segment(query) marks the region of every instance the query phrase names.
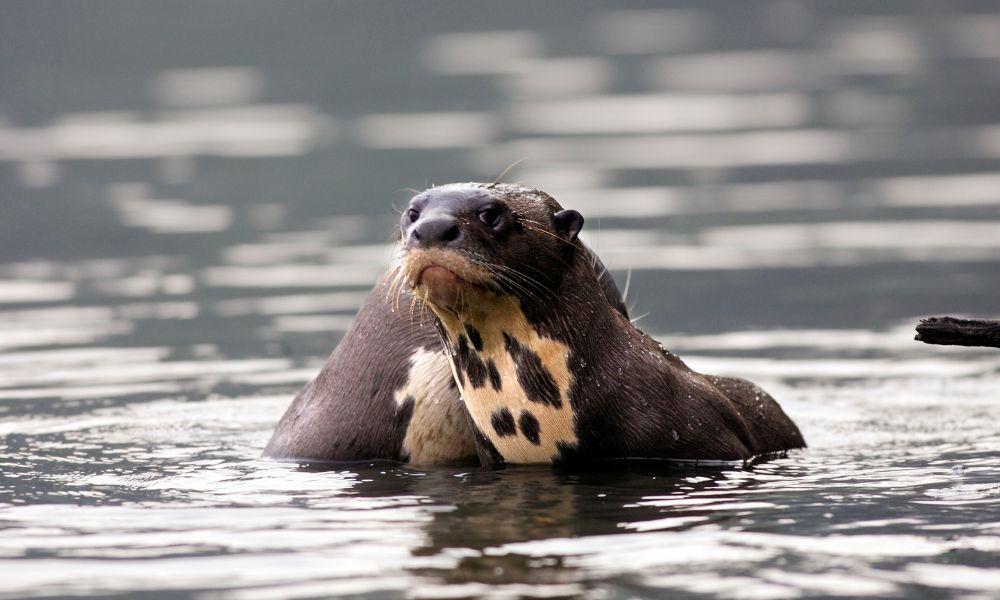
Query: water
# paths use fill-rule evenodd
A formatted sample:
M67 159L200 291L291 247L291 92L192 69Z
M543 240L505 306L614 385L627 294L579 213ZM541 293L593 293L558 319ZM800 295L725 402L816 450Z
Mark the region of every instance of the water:
M916 7L909 3L677 3L653 12L596 3L410 4L152 4L97 2L79 6L38 2L5 4L0 23L0 568L0 597L100 595L267 598L350 595L377 597L660 597L789 598L843 596L997 598L1000 583L1000 352L988 349L934 348L911 341L916 318L932 314L996 314L1000 269L1000 13L989 3ZM811 448L764 464L692 469L649 463L580 474L530 467L491 471L375 464L322 471L259 460L260 451L294 391L316 373L387 260L395 207L430 182L491 179L523 157L508 178L539 186L587 216L588 239L628 290L639 324L702 371L747 376L767 388L801 426Z

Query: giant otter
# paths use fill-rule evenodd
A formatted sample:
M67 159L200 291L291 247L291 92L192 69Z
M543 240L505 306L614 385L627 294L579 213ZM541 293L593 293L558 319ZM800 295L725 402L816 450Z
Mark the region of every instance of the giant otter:
M431 310L452 371L474 429L476 449L483 464L574 463L612 459L653 458L696 460L744 460L806 446L799 429L768 394L747 380L700 375L639 330L608 301L593 268L594 254L576 239L584 220L575 210L563 210L554 199L540 191L510 184L472 184L438 186L416 195L402 214L398 256L391 277L404 280Z

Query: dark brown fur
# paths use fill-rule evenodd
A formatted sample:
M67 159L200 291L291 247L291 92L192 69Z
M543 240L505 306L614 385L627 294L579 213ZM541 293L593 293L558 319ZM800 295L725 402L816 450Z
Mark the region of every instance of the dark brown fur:
M388 281L381 281L369 295L359 311L353 323L316 378L300 391L278 424L264 452L266 457L310 461L352 461L376 459L405 461L409 458L402 453L402 443L413 411L396 405L394 393L406 383L409 361L414 349L423 348L440 352L440 344L433 325L434 317L423 306L416 306L413 318L409 312L412 296L404 289L398 303L403 312L396 310L396 297L389 298ZM455 390L451 395L440 398L441 402L461 402ZM471 430L454 430L456 436L471 436ZM475 454L464 457L474 461Z
M265 457L287 460L316 461L411 460L403 446L413 413L413 403L397 405L394 395L406 384L412 353L421 348L439 354L441 363L445 363L444 349L436 332L436 318L424 305L415 301L410 291L402 283L386 277L380 281L365 300L353 323L316 378L299 392L279 422L264 452ZM460 421L435 420L433 424L454 451L434 462L460 463L479 461L474 447L472 428L467 418ZM623 315L627 313L617 288L601 262L596 259L589 267L601 283L601 292ZM458 390L449 373L437 387L448 389L434 400L464 411ZM438 377L438 372L412 373L421 377ZM487 369L485 376L492 380L496 375Z
M578 443L561 446L556 461L573 462L629 458L658 458L704 460L744 460L806 446L801 433L773 398L754 385L741 379L710 377L695 372L639 330L606 300L601 283L593 272L593 254L575 239L583 218L564 210L545 193L513 185L458 184L426 191L411 201L412 214L403 220L403 243L413 250L440 247L478 266L503 265L497 280L483 285L491 294L516 296L524 316L540 335L568 346L572 385L568 396L575 416L573 424ZM487 463L504 462L491 444L481 422L477 435L480 457ZM495 207L503 213L498 225L483 227L482 207ZM437 243L426 240L451 218L462 235L444 234ZM463 323L463 310L432 305L441 318ZM456 346L464 333L441 330L455 357L462 358ZM411 235L425 213L434 225L422 239Z

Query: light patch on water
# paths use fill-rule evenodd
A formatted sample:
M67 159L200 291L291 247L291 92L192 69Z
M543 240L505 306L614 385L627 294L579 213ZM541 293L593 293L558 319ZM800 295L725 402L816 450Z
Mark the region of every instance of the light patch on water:
M924 44L918 31L914 31L910 22L904 17L859 17L842 19L834 27L835 31L827 37L827 50L838 71L845 74L880 75L907 75L918 73L924 68L925 58Z
M937 499L932 501L924 501L921 503L930 504L939 503L953 506L963 504L996 504L1000 498L1000 482L983 484L962 483L944 488L930 489L925 492L927 496Z
M845 186L843 182L829 181L805 181L787 182L741 183L723 186L719 192L722 197L719 201L723 208L720 212L745 212L752 213L784 210L792 211L829 210L839 207L845 196Z
M143 271L167 271L184 267L184 261L177 256L145 255L126 258L93 258L76 260L54 261L39 259L2 265L0 271L15 279L66 280L74 282L80 282L98 279L112 279Z
M472 75L506 73L512 61L534 57L542 54L545 49L544 39L539 32L524 30L514 31L480 31L465 33L449 33L432 36L427 39L422 50L422 60L431 73L443 75Z
M96 342L110 338L126 335L134 331L136 320L178 320L195 318L199 312L198 303L183 301L168 302L132 302L110 307L63 306L0 311L0 324L4 330L0 337L0 349L26 348L59 345L63 346ZM130 279L95 283L94 287L110 295L148 295L180 291L171 286L176 283L170 277L152 276L136 280Z
M238 105L249 104L257 100L264 87L264 76L258 69L251 67L207 67L188 69L173 69L162 71L156 75L152 87L154 96L159 103L166 106L194 107L220 105Z
M561 204L579 210L588 218L607 217L634 219L681 214L744 213L758 213L772 211L828 210L836 207L846 194L843 184L826 181L800 181L790 182L746 183L701 187L634 187L573 189L558 196Z
M76 295L76 287L74 283L62 281L48 281L14 280L0 280L0 304L33 303L43 302L64 301L71 299Z
M123 225L146 229L154 233L167 234L206 233L224 231L230 228L233 220L233 208L225 205L197 205L181 200L138 197L112 192L110 201Z
M918 584L949 590L957 588L963 590L978 591L994 594L1000 587L1000 568L987 568L958 565L917 563L906 566L906 571Z
M795 223L775 225L748 225L705 228L692 238L672 240L662 238L655 244L631 243L610 243L595 232L594 240L599 246L602 260L611 269L654 269L699 270L843 266L906 262L990 262L1000 260L1000 242L995 235L1000 229L1000 222L922 220L914 221Z
M619 523L618 526L624 529L642 532L649 531L654 531L679 528L702 522L708 520L708 516L687 516L685 517L672 517L628 523Z
M86 369L52 369L40 375L39 380L53 382L98 382L107 383L122 382L171 381L179 379L194 379L234 374L262 372L286 369L292 364L286 359L231 359L227 360L176 361L120 364L105 366L92 366Z
M611 10L595 15L593 26L596 46L608 54L656 54L689 50L701 46L712 29L710 19L704 12L693 9L635 9L630 10Z
M514 127L520 131L536 134L648 133L662 131L687 131L794 127L803 125L809 115L808 102L802 94L756 94L736 96L715 95L662 94L658 95L622 95L522 103L514 106L511 115Z
M1000 158L1000 125L990 125L990 126L978 128L972 135L971 146L978 151L977 155L989 158Z
M591 95L608 91L614 81L614 65L603 57L561 57L559 58L536 58L517 60L509 64L509 71L501 75L500 84L510 96L525 97L552 96L570 97L580 95Z
M788 586L807 593L827 594L833 596L861 597L894 595L898 594L898 586L891 582L867 577L857 573L798 573L775 569L765 569L758 572L758 575L767 581Z
M0 349L9 349L94 343L110 338L131 333L135 326L129 321L111 321L109 322L42 324L36 322L4 324L4 330L0 336Z
M399 576L380 575L374 578L361 578L337 579L324 581L319 579L306 582L291 582L279 585L273 585L243 589L221 590L212 593L211 597L223 599L256 600L285 600L289 598L315 598L349 596L362 596L370 593L411 592L414 588L409 575Z
M284 204L275 202L264 202L255 204L249 207L247 213L247 220L256 228L262 230L271 230L276 229L283 224L288 210L288 206Z
M177 393L182 390L182 386L170 382L147 383L140 383L130 382L122 385L99 385L77 386L60 384L46 387L32 387L0 388L0 400L11 400L18 401L45 398L59 398L69 400L102 399L123 397L149 394L166 395ZM11 432L19 429L14 424L0 424L0 432Z
M822 248L831 249L875 248L880 249L918 249L929 254L939 250L953 248L962 249L971 248L984 250L983 255L1000 260L1000 221L921 220L917 221L835 222L808 224L757 225L707 228L698 233L699 241L707 245L790 250Z
M335 242L317 235L316 237L283 242L273 241L267 241L260 243L250 243L227 247L223 252L224 263L238 265L263 265L289 262L318 257L330 251L331 246L335 247Z
M815 53L789 50L744 50L737 52L710 52L657 58L649 60L645 72L645 81L652 89L667 90L686 90L724 92L738 92L811 89L824 79L829 68L828 61Z
M662 588L682 590L693 593L708 595L712 597L746 600L779 600L797 598L803 594L795 588L765 582L752 577L734 577L715 574L711 577L706 577L701 573L694 574L642 576L641 580L643 584L652 588Z
M0 568L6 573L5 590L12 594L29 594L40 587L53 595L133 592L163 589L184 589L193 592L227 581L237 590L242 587L261 588L312 580L319 582L325 581L339 591L353 590L360 593L405 589L409 584L409 578L390 578L377 566L380 561L392 560L399 564L407 557L407 549L385 545L371 548L371 554L345 552L320 554L260 553L172 558L151 561L142 559L66 559L0 560ZM340 579L349 577L351 581L345 585Z
M756 532L736 532L729 534L733 542L776 549L794 550L799 553L840 556L859 558L918 557L935 556L947 551L949 544L945 542L933 541L923 536L883 534L875 535L845 535L807 536L785 535Z
M813 329L736 331L719 334L689 335L667 334L653 335L662 340L673 350L686 351L722 350L727 351L770 350L782 348L803 348L829 350L914 350L914 320L889 330ZM928 346L920 349L945 356L954 349Z
M346 286L372 286L385 270L385 265L352 265L348 264L322 265L291 264L248 267L208 267L202 270L200 275L205 284L212 287L257 288L286 288L301 287L328 288Z
M656 135L595 137L585 136L570 139L548 138L522 138L500 145L492 146L484 151L489 156L499 154L511 161L529 155L533 160L555 163L581 163L605 168L626 169L674 169L716 167L743 167L777 165L836 164L861 160L865 153L851 134L832 130L799 129L791 131L776 131L737 133L718 133L695 135Z
M318 218L312 222L316 228L310 230L274 232L265 234L263 238L266 242L303 242L311 240L327 240L331 246L338 246L362 240L370 242L371 227L373 223L378 225L377 234L379 238L383 238L387 232L383 227L386 223L391 225L391 220L387 223L385 214L380 212L379 216L340 214L332 217ZM405 194L407 190L399 190L392 193L392 198L399 198L401 194ZM392 204L387 198L384 204L387 208Z
M28 189L49 187L55 185L59 181L61 174L58 164L47 160L31 160L18 163L16 173L17 179L21 186Z
M970 377L993 374L1000 370L1000 358L994 350L989 354L981 353L982 358L947 361L940 358L918 357L912 358L820 359L783 359L737 358L691 355L684 354L684 361L700 372L733 374L752 379L759 378L814 378L818 379L837 378L866 379L876 381L881 379L938 377L945 378Z
M199 381L214 384L234 376L251 374L260 375L287 372L292 364L288 359L216 359L205 357L198 360L165 361L166 350L162 348L110 348L92 352L84 351L78 352L42 351L15 354L12 359L0 365L0 374L3 380L2 394L11 398L48 397L57 384L66 387L67 398L78 397L101 398L104 391L114 396L127 394L127 386L136 385L135 393L144 393L158 388L142 385L161 382L170 385L165 391L174 391L181 382Z
M215 304L214 309L221 316L232 317L256 314L263 315L280 315L323 312L328 311L356 311L364 301L368 294L367 292L330 292L328 293L304 294L243 298L219 301Z
M611 172L605 170L568 164L534 167L528 160L517 165L503 179L504 181L515 180L531 182L531 186L544 190L566 206L562 199L569 193L583 193L588 190L604 189L612 182ZM511 164L495 164L484 162L475 166L482 173L500 173ZM482 158L480 155L473 162Z
M953 15L949 17L946 27L949 50L959 56L987 59L1000 59L1000 16L993 14L984 13L982 14L973 14Z
M902 127L909 119L918 119L912 115L913 109L905 96L888 92L877 92L848 88L832 90L818 110L821 117L845 128L859 130L880 126L885 129Z
M678 236L654 229L641 230L618 228L595 227L589 231L585 229L580 233L580 237L603 258L605 249L622 247L626 247L631 243L643 245L657 245L683 239Z
M46 369L56 365L89 365L110 362L121 363L154 361L161 360L170 354L171 349L166 347L135 347L121 348L92 346L87 347L51 350L11 352L6 352L0 356L0 368L14 366L29 366L35 369Z
M161 294L168 295L188 295L196 288L195 279L186 274L166 274L153 271L140 271L133 275L111 279L96 280L90 283L93 289L109 296L134 297L149 297ZM197 314L197 305L193 303L179 302L165 302L163 303L145 303L144 306L161 306L164 313L173 310L174 314L180 318L184 318L181 314L192 316ZM137 307L141 304L123 305L122 310L127 306ZM136 307L132 310L142 310Z
M319 367L314 368L296 369L259 373L238 374L230 377L230 381L237 384L243 384L257 386L268 386L293 384L300 385L304 385L314 378L319 371Z
M588 570L607 574L666 566L697 565L705 567L730 563L762 562L770 559L776 555L776 549L721 544L727 535L719 531L703 530L675 532L648 532L625 535L604 535L575 538L553 538L542 540L507 544L483 551L487 555L500 555L515 554L535 557L562 556L567 564Z
M312 315L290 316L280 316L273 320L270 329L277 332L288 333L300 332L304 333L348 331L355 318L353 314L346 315Z
M974 173L970 174L898 177L872 181L872 194L891 206L979 206L1000 205L1000 173Z
M296 156L330 143L335 130L333 121L310 105L277 104L225 108L161 112L150 118L132 112L104 112L64 114L45 127L21 128L0 126L0 161L88 159L99 160L201 155L235 157L268 156Z
M430 149L476 147L492 142L499 131L493 115L489 113L463 112L438 112L434 113L411 113L366 115L357 120L354 130L357 140L364 147L380 149Z

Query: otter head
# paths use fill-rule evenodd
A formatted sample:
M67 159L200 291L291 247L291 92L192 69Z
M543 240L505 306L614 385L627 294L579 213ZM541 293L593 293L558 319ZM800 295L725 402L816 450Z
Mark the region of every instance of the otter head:
M427 190L413 197L402 215L400 226L403 273L418 297L427 302L437 314L445 313L461 319L476 318L480 308L488 310L498 296L514 296L524 305L544 303L559 285L567 269L584 218L577 212L563 209L550 197L542 192L508 184L494 185L469 183L447 185Z
M570 346L542 323L565 323L572 308L563 304L566 282L574 281L572 266L578 263L576 253L585 251L576 239L584 220L576 211L564 210L545 193L514 185L455 184L429 189L415 196L401 216L399 269L414 291L437 316L453 373L469 413L492 452L507 462L532 463L548 462L577 443L570 397L573 383ZM592 281L595 295L602 293L588 261L584 278Z

